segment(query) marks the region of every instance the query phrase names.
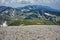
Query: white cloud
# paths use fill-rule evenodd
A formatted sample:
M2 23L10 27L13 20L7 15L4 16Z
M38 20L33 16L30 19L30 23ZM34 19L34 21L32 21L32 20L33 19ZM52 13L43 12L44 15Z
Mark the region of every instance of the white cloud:
M48 3L46 4L51 3L56 3L54 2L58 0L0 0L0 3L4 4L2 3L7 4L17 4L19 3L24 4L22 3L30 4L28 3L36 4L40 4L40 3L44 4Z
M5 0L1 0L0 2L3 3L5 2Z
M60 0L0 0L0 5L15 5L15 6L19 4L34 4L45 5L57 7L59 6L60 7L59 3L60 5Z

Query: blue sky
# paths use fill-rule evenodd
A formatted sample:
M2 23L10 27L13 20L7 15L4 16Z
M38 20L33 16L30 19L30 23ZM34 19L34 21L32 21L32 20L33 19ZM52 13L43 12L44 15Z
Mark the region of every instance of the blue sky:
M27 5L42 5L49 6L56 9L60 10L60 0L0 0L0 6L6 6L17 7L21 7Z

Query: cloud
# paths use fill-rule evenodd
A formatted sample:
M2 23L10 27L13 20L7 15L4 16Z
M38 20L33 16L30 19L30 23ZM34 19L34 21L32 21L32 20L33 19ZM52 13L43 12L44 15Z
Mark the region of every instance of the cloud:
M25 4L30 4L28 3L34 4L45 3L50 3L55 1L51 0L1 0L0 3L4 4L2 3L9 4L15 4L13 3L18 4L18 3Z
M60 8L60 0L0 0L0 5L9 5L9 6L13 5L17 6L15 5L19 6L19 4L26 4L24 5L29 4L35 4L39 5L37 4L42 5L46 5L54 7Z

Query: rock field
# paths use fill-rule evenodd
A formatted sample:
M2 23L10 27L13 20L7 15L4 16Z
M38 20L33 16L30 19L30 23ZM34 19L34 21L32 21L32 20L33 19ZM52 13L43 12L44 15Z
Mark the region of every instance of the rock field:
M32 25L28 26L14 26L2 27L0 29L0 40L60 40L60 26L54 25Z

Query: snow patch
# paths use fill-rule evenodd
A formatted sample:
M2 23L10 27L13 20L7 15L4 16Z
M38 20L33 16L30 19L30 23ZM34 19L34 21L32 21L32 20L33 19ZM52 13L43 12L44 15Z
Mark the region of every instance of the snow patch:
M52 15L48 13L47 13L44 14L50 16Z
M7 23L7 21L6 21L1 25L4 27L8 26Z

